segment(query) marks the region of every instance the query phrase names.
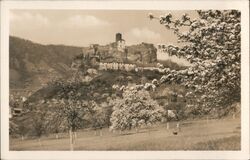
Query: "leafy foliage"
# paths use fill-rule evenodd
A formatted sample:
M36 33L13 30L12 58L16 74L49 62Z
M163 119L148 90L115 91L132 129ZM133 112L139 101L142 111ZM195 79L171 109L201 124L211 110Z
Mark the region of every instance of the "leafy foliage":
M53 124L55 125L59 123L63 125L62 127L68 130L72 130L74 132L78 129L82 127L84 123L84 117L88 111L87 103L84 101L75 100L69 99L63 99L59 100L55 100L56 105L52 108L55 110L50 113L52 113L51 116L52 121L58 122L57 123L52 123L53 126Z
M47 111L43 110L32 111L33 116L31 118L32 122L31 120L32 129L33 133L39 138L44 134L47 132L47 128L48 124L47 126L48 121L46 120L47 116Z
M92 102L89 102L89 106L91 109L89 120L91 124L91 127L95 129L95 130L97 129L101 129L105 126L106 122L105 112L104 111L102 107L95 102L94 101L90 101Z

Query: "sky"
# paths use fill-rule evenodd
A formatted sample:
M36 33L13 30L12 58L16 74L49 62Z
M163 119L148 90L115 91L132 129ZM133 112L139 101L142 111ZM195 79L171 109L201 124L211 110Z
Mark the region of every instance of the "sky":
M89 46L91 44L98 44L105 45L115 41L115 33L122 33L122 38L126 41L126 45L139 44L143 42L152 43L156 45L159 44L177 44L177 39L173 32L167 29L156 20L150 20L148 17L149 12L158 17L165 14L171 12L173 17L180 18L185 13L191 14L189 15L194 18L198 15L193 11L171 11L149 10L10 10L10 35L30 40L37 43L44 44L59 44L83 47ZM167 59L169 58L166 54L162 59ZM172 57L175 62L177 58Z
M19 37L43 44L60 44L78 46L88 46L93 43L106 44L114 42L116 32L122 33L127 45L136 44L143 42L154 43L152 44L169 43L175 43L177 40L173 32L168 30L156 20L150 20L148 17L148 13L153 13L156 17L171 12L169 11L161 11L139 10L10 10L10 35ZM175 17L179 17L185 12L177 11L171 11Z

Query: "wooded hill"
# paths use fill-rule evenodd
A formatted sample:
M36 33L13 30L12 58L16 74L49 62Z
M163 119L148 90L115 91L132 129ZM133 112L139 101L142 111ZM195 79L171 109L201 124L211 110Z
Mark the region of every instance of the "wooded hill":
M64 79L71 76L70 68L74 58L84 53L86 53L91 49L88 47L80 47L60 45L44 45L20 38L12 36L11 35L9 41L10 47L9 45L10 63L9 61L10 69L10 89L28 89L30 90L40 88L52 80L60 78ZM142 54L143 62L143 66L153 62L156 63L156 51L153 45L151 44L142 43L137 45L128 46L128 59L136 63L140 56L138 53ZM163 62L165 67L169 67L173 69L180 68L179 65L170 61L166 61L168 62ZM110 61L117 59L117 52L111 52L111 58L109 58L109 62ZM108 45L105 46L100 46L100 54L103 54L107 52L101 52L108 50ZM148 52L149 49L154 52Z
M58 77L63 77L68 76L68 71L74 56L82 53L82 47L77 47L61 45L43 45L27 40L16 37L10 36L9 43L9 54L10 59L9 63L10 67L10 88L30 88L28 89L39 87L43 83L49 82L52 79Z

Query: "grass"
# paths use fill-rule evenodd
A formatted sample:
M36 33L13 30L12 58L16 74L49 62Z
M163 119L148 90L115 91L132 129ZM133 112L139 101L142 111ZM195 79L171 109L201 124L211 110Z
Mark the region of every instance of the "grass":
M77 134L77 140L74 146L74 150L133 150L137 151L144 150L240 150L240 119L223 119L219 120L208 120L210 121L203 120L185 121L181 122L181 130L176 136L172 133L175 129L176 122L171 122L169 131L166 127L166 124L160 124L153 126L150 128L141 128L137 134L135 130L132 130L122 134L109 132L108 129L102 129L103 136L94 135L94 131L79 131ZM40 145L37 139L28 139L23 141L19 139L10 139L10 150L69 150L69 139L67 133L62 133L60 139L55 139L53 134L46 137L42 137L41 141L42 145Z
M196 145L194 149L203 150L234 150L238 148L239 151L240 149L240 136L232 136L230 137L212 140L205 142L201 142L197 144Z

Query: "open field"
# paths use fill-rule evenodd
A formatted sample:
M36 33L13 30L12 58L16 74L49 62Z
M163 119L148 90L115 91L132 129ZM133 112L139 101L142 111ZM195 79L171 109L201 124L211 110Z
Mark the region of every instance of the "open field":
M184 121L180 123L181 130L176 136L172 133L175 128L176 122L171 122L169 131L166 127L166 124L155 125L150 128L139 129L138 133L134 130L124 133L112 133L105 129L102 130L102 136L96 135L94 131L79 131L77 134L77 140L73 150L240 150L240 119L228 119L212 120L202 120ZM39 144L37 139L27 139L22 141L21 139L10 139L10 150L69 150L69 139L67 134L63 133L59 139L56 139L54 135L50 135L41 139L41 145Z

